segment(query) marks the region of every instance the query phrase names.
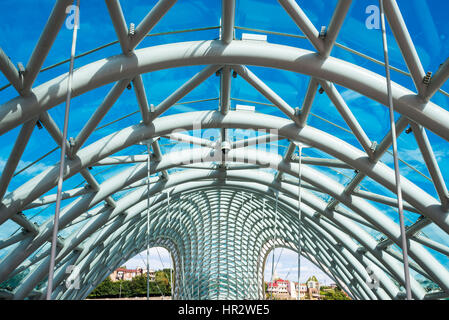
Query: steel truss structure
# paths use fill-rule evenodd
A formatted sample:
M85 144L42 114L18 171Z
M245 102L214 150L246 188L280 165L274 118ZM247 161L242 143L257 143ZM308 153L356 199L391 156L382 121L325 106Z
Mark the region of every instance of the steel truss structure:
M23 228L22 232L0 239L0 249L13 247L0 262L0 282L16 283L11 289L0 289L0 297L7 299L42 299L46 290L53 218L38 226L26 217L26 210L54 203L57 195L47 193L57 185L59 168L57 163L11 192L5 193L38 120L59 145L66 144L65 179L81 174L88 186L63 191L62 199L72 199L61 208L59 227L61 231L84 221L84 226L58 242L52 299L84 299L113 269L146 248L146 211L150 200L150 245L166 247L171 253L175 267L175 299L263 299L263 270L268 253L276 246L298 250L298 164L295 160L296 143L302 143L328 154L334 159L304 158L301 170L301 252L331 277L355 299L403 299L405 282L402 255L391 246L401 246L400 225L374 206L373 201L395 207L395 199L358 189L365 177L395 193L395 171L379 159L393 144L389 131L380 143L374 144L367 136L334 84L346 87L387 107L388 100L385 76L336 58L330 55L351 4L350 0L339 0L325 35L319 33L295 0L283 0L279 2L313 46L316 51L265 42L234 39L235 0L223 0L220 39L174 43L135 49L177 0L160 0L133 30L129 29L118 0L105 0L122 50L120 54L79 67L73 73L72 98L111 83L115 85L73 141L63 141L61 131L47 111L64 102L67 90L67 73L39 85L32 86L65 19L65 10L73 1L58 0L25 69L20 72L0 48L0 69L19 95L0 106L0 135L20 126L20 132L2 173L0 183L0 225L10 220ZM421 229L433 223L449 234L449 197L444 179L426 133L430 131L449 142L449 112L429 100L449 78L449 61L444 62L428 83L422 83L426 75L395 0L383 0L386 17L408 67L416 92L392 82L392 96L395 109L401 116L395 125L398 136L410 125L438 195L438 200L402 175L401 182L405 209L422 216L406 230L411 270L434 282L440 289L429 294L413 276L409 285L414 299L444 298L449 296L449 270L429 252L428 248L449 256L449 247L419 234ZM204 64L205 68L153 109L149 107L141 74L165 69ZM86 141L130 82L134 87L142 119L140 123L121 129L88 145ZM281 69L311 76L301 109L296 111L251 71L251 66ZM315 94L320 85L329 97L360 144L359 149L332 134L307 124ZM285 117L229 110L232 73L244 79L284 113ZM167 110L205 80L216 73L220 75L221 90L218 109L163 116ZM271 130L270 140L288 139L291 143L284 156L248 147L267 142L264 137L232 142L223 153L228 128ZM138 143L151 143L151 183L148 189L146 155L114 155ZM88 167L125 164L134 164L99 184ZM353 168L358 174L345 186L315 167ZM221 141L211 141L175 132L195 130L199 124L202 129L216 128L222 131ZM158 136L189 143L198 147L168 153L161 153ZM81 277L81 289L65 288L69 265L78 266ZM380 232L385 238L377 241L364 227ZM372 271L379 280L378 286L369 285ZM317 196L315 192L329 195L329 202ZM116 201L111 196L128 191ZM178 172L168 173L172 168L184 168Z

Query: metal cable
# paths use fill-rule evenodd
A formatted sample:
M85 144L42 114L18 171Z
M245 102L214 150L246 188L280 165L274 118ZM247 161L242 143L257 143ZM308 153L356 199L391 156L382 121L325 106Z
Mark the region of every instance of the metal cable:
M164 300L164 296L165 297L162 291L157 283L156 279L155 281L154 281L162 297L162 300ZM144 263L145 265L146 263L141 254L140 252L139 255ZM149 273L149 272L148 268L147 271L147 277ZM148 252L147 254L147 261L148 259ZM148 299L148 292L147 294L147 301Z
M69 117L70 106L72 91L72 85L75 53L76 49L77 31L79 27L79 7L80 0L76 0L76 6L72 40L69 73L67 81L67 92L65 114L64 120L63 137L61 143L61 150L59 174L57 190L57 195L52 240L50 260L47 291L46 296L46 300L51 300L51 296L53 288L53 280L57 243L57 238L59 223L59 218L62 194L62 186L64 178L65 157L66 149L66 145Z
M150 224L150 220L149 216L150 212L150 175L151 171L150 156L151 154L150 149L150 145L148 142L147 146L147 150L148 154L147 159L147 200L146 221L146 244L147 262L146 260L147 268L147 300L149 300L149 246L149 242Z
M297 255L298 262L297 260L298 268L297 273L298 291L297 300L300 300L300 278L301 258L301 231L302 233L301 226L301 220L302 216L301 207L302 196L301 191L302 190L301 186L302 174L301 170L302 168L301 164L302 160L302 146L298 144L298 166L299 164L298 173L298 237L297 241L298 251Z
M279 192L276 192L276 196L275 213L274 226L273 241L272 268L271 280L272 290L271 298L273 299L273 288L274 282L273 284L274 278L274 270L275 272L274 265L275 254L277 231L277 218L278 202L278 198Z
M391 135L393 152L395 175L396 190L401 236L401 243L403 256L406 296L407 300L411 300L412 298L411 294L410 279L408 258L407 237L405 229L403 207L402 194L398 158L395 121L394 116L394 108L392 94L390 74L388 53L388 49L386 33L384 10L383 4L383 0L379 0L380 6L382 37L385 62L386 80L388 96L389 111L390 119Z

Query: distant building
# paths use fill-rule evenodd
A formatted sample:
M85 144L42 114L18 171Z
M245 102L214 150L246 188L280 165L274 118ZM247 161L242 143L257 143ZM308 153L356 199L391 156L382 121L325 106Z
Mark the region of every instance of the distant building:
M309 278L306 283L309 296L309 299L314 300L319 300L320 298L320 284L315 276L313 276Z
M308 290L307 287L307 285L303 283L299 285L299 289L300 299L304 299L306 298L306 294ZM296 293L297 295L298 291L297 283L295 283L296 285Z
M113 271L109 276L112 282L115 282L121 280L130 281L137 276L142 275L146 275L147 272L146 269L139 268L135 269L128 269L125 267L120 267ZM150 269L149 274L150 281L155 281L155 271Z
M293 290L291 290L291 281L279 279L274 280L276 281L270 282L268 284L268 293L279 298L289 298Z
M304 300L308 294L310 300L320 300L320 284L314 275L308 279L305 283L301 283L298 287L298 283L289 280L277 279L272 282L267 282L267 293L272 296L279 299L297 299L299 293L300 299Z

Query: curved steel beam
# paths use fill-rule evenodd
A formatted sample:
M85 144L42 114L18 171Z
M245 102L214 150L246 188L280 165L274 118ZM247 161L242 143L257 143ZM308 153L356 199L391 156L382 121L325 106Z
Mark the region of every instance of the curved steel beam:
M131 79L137 75L163 69L193 65L203 65L210 64L221 65L225 64L232 65L239 64L278 68L308 75L335 83L360 93L382 104L387 106L387 96L384 77L368 70L347 62L331 57L325 59L310 51L277 44L262 43L251 41L232 41L228 44L219 40L176 43L151 47L134 51L130 56L118 55L94 62L76 70L73 75L73 97L77 96L106 84L123 79ZM0 134L4 133L47 110L63 102L66 89L66 75L62 75L33 89L31 97L18 97L0 106ZM431 102L422 99L411 91L397 84L393 84L392 93L396 111L427 128L449 141L449 112Z
M286 136L291 140L301 142L317 148L363 172L373 179L394 192L394 177L392 169L381 163L372 164L364 152L324 132L314 128L306 127L299 129L288 120L271 116L259 114L254 114L251 118L252 123L248 124L246 119L242 119L238 112L230 112L225 116L217 112L196 112L185 114L179 120L175 115L156 119L151 127L140 125L131 126L104 138L80 150L76 159L67 161L67 178L78 172L83 168L92 164L120 150L138 142L152 137L162 135L181 127L187 130L201 124L201 128L233 127L249 129L250 128L273 130L278 130L279 135ZM58 171L57 166L43 172L6 196L0 209L0 222L4 221L20 210L26 205L52 188L55 184ZM449 214L442 207L440 202L403 177L402 179L404 199L446 231L449 232ZM210 159L214 156L204 154L201 159ZM195 161L189 158L184 163ZM111 189L118 187L111 185Z
M140 210L143 210L143 206L142 209ZM306 196L306 198L307 198L307 197ZM324 207L324 204L323 205Z

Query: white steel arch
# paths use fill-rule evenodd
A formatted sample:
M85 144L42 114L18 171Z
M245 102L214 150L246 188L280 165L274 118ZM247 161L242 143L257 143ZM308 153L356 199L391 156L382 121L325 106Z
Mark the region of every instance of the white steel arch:
M52 218L37 226L23 212L56 202L56 195L47 193L57 184L59 164L54 165L11 192L6 191L37 120L41 123L59 145L68 144L65 179L81 174L88 186L64 191L63 199L67 200L61 211L60 228L65 231L82 222L82 227L58 242L53 299L83 299L113 269L145 246L145 212L148 196L152 202L151 244L164 246L172 253L176 272L175 297L183 299L218 299L263 298L262 275L266 255L273 246L283 246L296 250L298 166L292 159L296 143L303 143L324 153L331 158L306 159L302 172L304 228L301 243L306 255L327 273L355 299L404 299L401 287L405 284L402 255L391 247L400 244L399 225L372 204L380 203L395 207L394 199L356 189L365 176L388 190L395 191L394 170L379 160L391 145L391 135L388 131L378 145L370 140L334 85L340 85L384 105L388 102L385 78L379 74L330 55L352 1L339 0L324 39L294 0L279 1L317 51L265 42L238 40L234 38L235 0L224 0L220 39L165 44L134 50L176 1L160 0L136 28L136 35L130 35L118 0L105 0L123 53L79 67L73 74L73 98L115 81L114 86L73 141L62 141L62 134L48 111L64 101L68 74L63 74L33 88L35 79L64 19L64 9L71 2L59 0L29 61L23 80L5 53L0 50L0 69L20 95L0 106L0 134L22 127L0 178L0 225L11 220L23 228L22 232L0 239L0 250L7 248L8 252L0 261L0 282L9 285L0 290L0 299L43 298L50 259L48 246L53 226ZM383 0L387 17L410 72L416 91L393 82L392 93L395 109L401 116L396 124L398 135L410 124L438 197L433 196L405 177L401 177L405 209L420 214L421 218L407 229L409 255L413 272L435 283L440 291L429 294L415 278L410 279L414 299L442 298L449 296L449 270L427 248L449 256L449 246L418 234L421 229L433 223L449 234L449 198L444 179L426 133L427 129L449 142L449 112L429 100L449 77L447 61L427 85L423 83L424 72L395 0ZM288 104L251 71L252 66L280 69L303 74L311 77L302 108L298 111ZM204 64L202 70L153 109L149 106L141 74L167 69ZM120 129L86 146L86 141L125 89L132 82L143 121ZM318 85L328 95L360 145L356 147L336 136L309 124L307 120ZM230 110L231 74L243 78L283 113L282 117L259 113L248 114ZM167 110L213 74L220 75L220 97L217 109L164 116ZM285 156L249 148L268 142L262 137L229 143L227 131L232 128L270 131L270 141L287 139L290 143ZM146 187L146 156L120 153L139 143L152 145L151 175L150 195ZM67 265L78 265L83 273L82 290L64 290ZM315 166L356 169L357 175L345 186ZM89 171L92 166L131 164L100 184ZM161 137L202 146L163 154L157 140ZM220 130L221 138L213 142L177 132L211 128ZM381 279L378 289L368 286L367 266ZM271 229L277 204L280 234L274 238ZM172 194L170 209L165 206L166 191ZM377 240L369 231L381 234L385 239ZM327 203L318 193L329 196Z

